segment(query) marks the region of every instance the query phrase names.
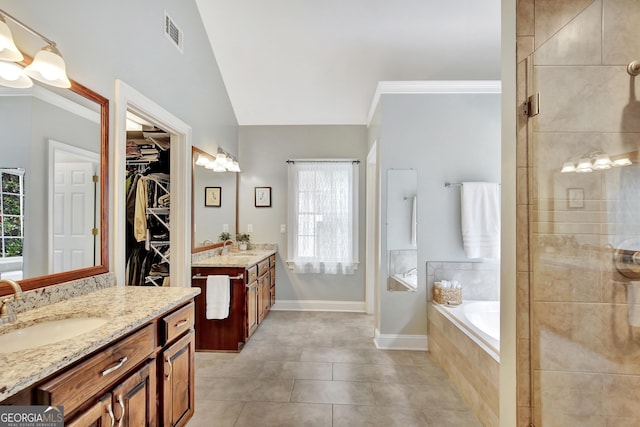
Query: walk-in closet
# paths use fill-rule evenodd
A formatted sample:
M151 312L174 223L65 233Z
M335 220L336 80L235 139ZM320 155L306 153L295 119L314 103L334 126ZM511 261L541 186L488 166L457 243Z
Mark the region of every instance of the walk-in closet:
M127 285L138 286L169 286L170 260L170 134L154 126L141 125L142 130L127 130L126 157L126 281Z

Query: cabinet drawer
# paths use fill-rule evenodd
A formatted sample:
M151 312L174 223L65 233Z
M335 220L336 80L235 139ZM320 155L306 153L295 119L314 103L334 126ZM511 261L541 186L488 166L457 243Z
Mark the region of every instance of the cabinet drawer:
M276 262L276 255L274 254L269 257L270 263L270 267L275 268Z
M257 278L258 276L257 270L257 266L253 266L247 269L247 277L248 275L247 283L250 284L254 282Z
M66 414L69 414L93 396L121 379L122 375L133 368L152 354L155 348L155 329L153 325L149 325L130 336L121 340L76 366L36 388L38 404L55 406L64 405Z
M270 263L269 259L266 259L258 263L258 277L262 276L267 272L269 271L270 266L269 262Z
M173 340L194 327L195 316L194 313L194 303L189 303L189 304L162 318L161 325L164 331L163 338L163 345Z

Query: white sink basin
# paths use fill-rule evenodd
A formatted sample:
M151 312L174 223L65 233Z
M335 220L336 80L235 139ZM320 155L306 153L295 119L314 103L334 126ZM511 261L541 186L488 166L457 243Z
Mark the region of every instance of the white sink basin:
M72 338L91 331L107 323L108 319L93 317L84 317L80 318L75 318L47 321L30 326L25 328L13 330L10 332L0 335L0 353L12 353L55 343Z

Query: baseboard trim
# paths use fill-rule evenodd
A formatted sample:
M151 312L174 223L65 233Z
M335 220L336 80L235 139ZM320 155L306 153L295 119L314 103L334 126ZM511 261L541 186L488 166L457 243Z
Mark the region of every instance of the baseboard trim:
M349 312L366 313L366 303L363 301L335 301L313 300L277 300L275 304L270 309L274 311L322 311L345 312Z
M387 334L381 334L378 329L375 330L374 343L378 349L391 350L405 350L424 351L428 351L428 337L425 335L409 335Z

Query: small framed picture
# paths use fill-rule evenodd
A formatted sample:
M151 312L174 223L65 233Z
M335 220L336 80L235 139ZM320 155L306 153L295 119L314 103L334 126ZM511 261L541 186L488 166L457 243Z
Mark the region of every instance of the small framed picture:
M584 188L567 188L567 207L570 209L584 209Z
M255 187L255 207L271 207L271 187Z
M221 207L221 187L205 187L205 204L204 202L205 207Z

